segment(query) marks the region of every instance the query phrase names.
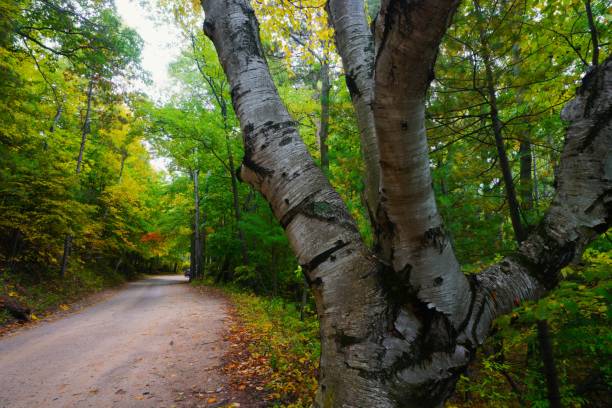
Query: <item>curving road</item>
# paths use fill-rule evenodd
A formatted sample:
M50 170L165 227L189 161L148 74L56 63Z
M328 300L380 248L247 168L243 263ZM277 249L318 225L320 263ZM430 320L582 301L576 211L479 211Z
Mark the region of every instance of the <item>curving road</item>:
M65 407L160 407L205 406L227 400L224 378L219 368L225 344L222 339L223 321L227 317L225 300L213 295L203 296L188 285L182 276L159 276L132 283L109 299L59 320L38 325L0 339L0 408Z

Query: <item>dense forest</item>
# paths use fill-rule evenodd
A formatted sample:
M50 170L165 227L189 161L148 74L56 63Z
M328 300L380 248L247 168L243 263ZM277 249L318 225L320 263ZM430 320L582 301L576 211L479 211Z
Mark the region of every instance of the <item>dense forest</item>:
M149 273L187 273L192 281L255 294L276 313L292 313L309 328L303 344L317 344L307 357L316 365L333 340L323 319L319 347L316 322L333 303L319 287L318 268L327 261L314 235L323 242L335 226L323 227L319 236L308 228L335 218L343 229L331 253L346 251L348 234L357 234L379 263L396 271L399 277L381 279L393 298L425 297L435 310L435 293L422 295L409 288L395 264L403 256L397 225L411 214L429 211L417 201L427 199L445 223L425 237L449 259L430 268L455 262L469 279L490 265L508 261L525 242L541 232L558 190L562 156L570 121L561 111L590 76L603 78L591 97L610 100L610 4L604 0L467 0L430 21L444 26L432 52L418 54L433 61L425 74L423 131L427 144L408 152L381 144L378 161L369 134L384 135L396 119L394 109L419 110L399 102L393 93L413 78L411 67L404 79L384 70L402 53L389 47L412 30L393 31L395 17L422 10L411 3L366 1L253 1L254 17L242 2L165 0L145 2L153 18L176 26L183 40L179 56L168 68L173 85L161 99L141 91L151 79L140 63L145 39L122 21L112 0L0 0L0 307L0 325L39 314L91 292ZM608 208L607 224L599 225L575 257L550 261L559 267L562 278L545 297L514 298L513 311L498 318L467 368L453 374L452 384L436 385L435 392L444 400L455 390L448 406L609 406L612 382L610 310L612 267L610 224L610 191L605 189L598 205ZM282 132L288 145L297 131L306 149L264 159L267 140L245 122L248 113L264 118L268 111L244 108L262 82L254 77L246 85L233 65L243 59L258 67L252 58L262 58L292 122L271 123L269 133ZM338 211L335 196L307 202L296 210L279 209L304 193L297 189L311 164L291 165L307 153L346 206ZM343 23L359 17L376 35L376 86L362 81L370 51L359 43L359 36ZM351 390L333 379L339 369L330 361L320 370L328 376L315 401L321 406L342 406ZM243 7L247 20L257 17L257 41L220 33L231 28L219 7ZM389 171L419 165L430 178L427 188L395 196L392 181L410 187L416 178ZM357 334L329 322L336 332L333 342L371 356ZM277 396L278 404L311 404L316 386L309 383L304 389ZM441 402L422 395L399 393L414 406L435 406ZM610 110L594 125L610 141ZM298 230L295 210L315 214ZM452 324L421 309L433 327ZM610 189L610 143L597 148L607 150L606 185ZM391 328L403 342L410 335L397 324ZM336 302L351 303L342 296L352 292L335 288ZM405 319L403 305L394 307L394 319ZM276 184L271 172L292 188ZM382 397L378 406L397 406ZM164 166L153 166L154 158L163 158ZM404 220L418 229L420 220ZM444 15L454 20L447 30ZM366 366L357 356L351 364ZM401 126L412 132L412 121Z

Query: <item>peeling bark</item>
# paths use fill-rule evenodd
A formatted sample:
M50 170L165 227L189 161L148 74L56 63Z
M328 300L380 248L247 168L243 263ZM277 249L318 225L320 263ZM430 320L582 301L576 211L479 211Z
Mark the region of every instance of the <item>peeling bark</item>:
M232 101L242 128L245 152L240 176L263 194L286 233L314 296L319 318L322 349L316 407L440 407L451 394L457 379L489 332L493 318L509 311L523 300L539 298L557 283L559 270L579 254L590 241L610 226L612 207L612 162L611 147L612 62L587 77L577 99L566 108L563 115L571 122L559 172L557 197L541 225L523 242L517 253L467 279L461 272L435 206L424 129L424 100L439 42L456 6L456 1L384 1L377 22L377 57L375 119L380 152L381 202L377 209L380 239L375 253L365 246L346 207L312 159L297 132L296 125L279 98L261 50L256 17L246 0L209 0L203 3L206 15L205 32L212 39L232 89ZM362 23L350 17L363 14L363 3L332 1L329 6L336 27L355 28L356 41L365 37ZM341 7L356 14L338 12Z

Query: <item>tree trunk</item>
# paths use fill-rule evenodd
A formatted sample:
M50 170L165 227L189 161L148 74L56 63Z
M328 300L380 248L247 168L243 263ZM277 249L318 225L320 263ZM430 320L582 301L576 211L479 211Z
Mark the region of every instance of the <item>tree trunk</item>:
M591 8L591 0L584 0L588 23L589 27L589 31L591 36L591 44L593 49L592 52L592 60L591 62L592 66L597 66L599 62L599 45L597 28L596 28Z
M485 67L490 109L499 161L502 171L509 211L516 241L519 246L526 237L526 233L520 218L520 209L516 195L516 191L504 144L502 137L501 124L498 114L494 80L490 62L489 45L482 25L480 31L480 38ZM548 353L541 353L545 369L544 373L547 380L549 392L549 401L553 408L558 401L550 400L550 396L559 395L558 384L551 346L551 341L546 320L540 320L537 325L539 346ZM524 208L528 209L532 207L531 184L531 144L527 136L520 144L520 189ZM480 23L483 24L481 11L477 0L474 0L475 8L479 16ZM520 95L523 90L518 90Z
M327 140L329 129L329 102L331 86L329 75L329 65L327 59L321 64L320 79L321 77L321 86L320 105L321 109L320 118L319 136L320 156L321 166L325 174L328 174L329 170L329 161Z
M53 133L58 124L62 114L63 109L63 105L59 104L61 105L58 105L54 118L49 130L50 130L51 133Z
M61 264L60 275L62 278L65 277L66 272L68 267L68 263L72 245L72 236L68 234L65 238L63 248L63 254Z
M200 230L200 206L199 183L199 170L197 169L192 171L192 175L194 190L194 215L193 234L194 238L193 261L193 272L192 279L199 279L201 272L201 253Z
M357 117L357 122L360 134L361 148L365 166L364 184L365 188L365 202L371 222L375 223L377 210L379 203L379 185L380 179L379 154L373 113L374 95L373 67L374 63L374 44L366 18L363 2L346 0L329 0L326 7L330 21L334 28L336 46L341 56L344 67L345 79Z
M190 258L189 275L189 279L190 283L194 278L195 274L195 240L193 232L192 231L190 242Z
M232 193L234 213L236 221L239 240L241 244L241 253L243 265L248 265L249 261L245 234L240 224L241 218L241 210L239 202L239 198L238 183L232 151L228 133L226 132L225 136L226 140L226 143L231 180Z
M81 142L78 156L75 171L78 177L81 171L84 152L87 137L90 132L90 124L91 106L93 91L93 76L89 81L87 95L86 113L81 135ZM64 243L63 254L61 263L60 276L65 277L68 266L70 253L71 253L72 243L73 238L70 234L65 237Z
M80 174L82 165L83 158L87 137L91 130L91 124L90 120L91 110L91 106L93 90L93 77L89 82L88 86L86 111L84 123L82 129L81 138L81 142L78 156L76 166L76 175Z
M120 256L116 263L114 270L114 272L116 275L118 271L120 266L123 261L123 256Z
M201 228L201 232L200 236L201 240L201 260L202 258L201 267L201 278L205 277L206 273L206 269L207 261L206 263L207 253L207 233L206 228L207 218L207 214L205 210L202 211ZM204 195L203 200L207 199L209 189L209 185L210 171L208 171L205 178L204 189ZM201 203L205 207L205 201Z
M537 325L538 338L543 364L543 370L547 385L548 398L551 408L562 408L561 399L558 381L553 352L551 339L548 328L548 324L546 320L538 320Z
M316 407L438 407L449 397L458 378L488 334L493 319L523 301L537 299L556 284L559 270L609 226L612 177L601 174L608 157L606 147L612 143L609 109L612 103L612 62L585 86L571 120L559 175L557 197L541 225L520 247L519 252L469 278L462 274L443 231L432 191L424 129L424 102L438 45L458 2L454 1L402 2L386 1L382 4L375 35L377 39L375 124L381 162L381 213L384 224L379 253L367 249L348 210L310 156L274 86L258 36L258 22L247 0L206 0L204 31L213 41L232 90L232 101L241 125L245 150L240 176L262 193L284 230L311 287L320 320L321 352L319 386L315 400ZM363 16L363 3L331 0L329 6L333 13L343 6ZM359 23L354 27L357 40L368 37L367 25ZM353 50L350 38L342 45ZM340 13L331 17L337 24ZM372 65L363 69L371 73Z
M128 156L127 151L123 151L121 157L121 161L119 174L117 184L120 184L122 180L124 170L125 162Z
M532 167L532 162L531 143L529 139L525 139L520 142L520 152L519 150L520 158L520 189L522 206L525 210L529 210L533 208Z
M479 33L481 45L481 54L485 68L486 82L486 87L488 95L488 101L495 143L503 179L508 207L516 241L520 243L526 239L526 234L521 221L520 208L517 197L510 165L506 151L505 144L502 133L503 126L499 116L494 78L488 41L484 29L484 25L483 16L478 1L474 0L475 9L477 13L480 25L479 29Z

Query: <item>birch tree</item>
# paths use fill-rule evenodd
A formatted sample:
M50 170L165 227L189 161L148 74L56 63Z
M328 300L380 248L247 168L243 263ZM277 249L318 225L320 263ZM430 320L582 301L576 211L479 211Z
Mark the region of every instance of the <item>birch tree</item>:
M562 111L569 124L557 178L556 196L546 216L514 253L476 275L463 275L437 209L432 184L425 127L425 100L439 45L457 7L457 0L398 1L383 0L372 30L368 27L363 2L356 0L329 0L328 9L358 119L367 174L366 194L376 243L372 249L365 245L347 208L310 156L273 83L260 42L256 17L247 0L206 0L203 5L206 17L203 30L213 41L231 87L232 102L241 125L245 150L240 177L262 193L284 229L314 295L319 318L322 349L316 407L439 407L450 396L458 378L489 333L493 320L524 301L542 297L558 283L560 269L578 257L590 241L610 228L612 207L612 59L608 59L586 75L576 97Z

